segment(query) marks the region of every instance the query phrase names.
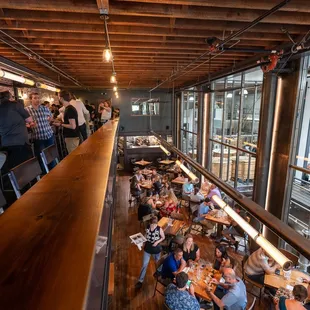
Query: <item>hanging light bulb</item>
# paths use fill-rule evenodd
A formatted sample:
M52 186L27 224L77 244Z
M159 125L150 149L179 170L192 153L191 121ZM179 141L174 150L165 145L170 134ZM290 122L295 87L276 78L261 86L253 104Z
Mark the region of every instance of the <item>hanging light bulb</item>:
M25 101L28 97L27 93L23 93L22 97Z
M114 72L113 72L110 78L110 83L115 84L117 83L116 77L116 73Z
M109 48L105 48L103 52L104 61L106 62L110 62L112 58L111 50Z
M114 92L117 92L118 87L116 86L114 86L113 89Z
M116 90L115 95L117 98L118 96L118 92Z

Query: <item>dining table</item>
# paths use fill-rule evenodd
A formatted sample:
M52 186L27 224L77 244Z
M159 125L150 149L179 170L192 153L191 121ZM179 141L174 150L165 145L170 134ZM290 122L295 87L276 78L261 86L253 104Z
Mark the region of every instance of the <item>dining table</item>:
M215 291L217 286L218 285L209 282L214 278L218 281L221 279L222 275L220 272L212 268L212 266L210 263L206 265L198 263L193 263L195 264L191 267L187 267L186 270L189 277L189 280L191 280L194 287L195 294L196 296L208 301L212 301L209 295L206 290L208 286L214 294Z
M306 289L308 285L307 283L303 283L302 279L307 279L305 280L310 281L310 276L307 274L301 271L296 269L291 269L291 274L289 279L284 278L283 271L284 270L280 270L280 275L274 274L270 274L272 275L265 274L264 280L264 284L265 286L277 289L281 287L286 288L290 288L292 289L295 285L300 284L306 287Z
M163 160L158 163L165 165L170 165L174 163L175 161L167 159L168 160Z
M184 185L186 183L185 178L182 177L178 177L176 178L171 181L173 184L181 185Z
M158 227L159 226L164 230L165 234L169 235L176 236L182 228L186 225L185 221L184 221L173 219L166 217L162 217L158 223Z
M133 164L140 166L147 166L151 164L153 162L146 161L142 159L143 160L137 161Z
M147 189L149 189L147 190L152 189L153 185L153 184L151 180L145 180L140 183L139 184L141 188Z
M229 216L221 210L212 210L205 215L205 219L212 222L217 224L216 233L216 237L221 237L221 233L223 229L223 225L228 226L230 226L231 223L229 219ZM223 214L221 213L219 212L223 212Z
M145 168L141 170L141 173L146 176L151 176L152 172L152 170Z

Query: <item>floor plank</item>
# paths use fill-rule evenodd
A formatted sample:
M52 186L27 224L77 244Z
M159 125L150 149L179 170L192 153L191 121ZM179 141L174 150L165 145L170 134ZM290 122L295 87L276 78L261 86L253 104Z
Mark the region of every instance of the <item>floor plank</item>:
M137 219L137 208L130 207L128 202L129 198L129 176L117 176L117 193L116 214L114 224L113 249L112 257L115 267L115 292L112 298L109 309L114 310L126 309L139 310L148 309L152 310L163 309L163 298L158 292L154 298L153 294L155 282L152 275L155 271L155 263L151 260L149 265L142 289L136 293L134 287L138 277L142 262L142 252L130 242L129 236L142 230ZM195 242L199 245L201 252L201 257L209 261L213 262L215 245L213 241L205 236L195 235ZM237 273L241 277L241 267L242 253L237 253L237 255L231 247L229 254L238 262ZM263 303L259 305L257 300L255 310L264 309L268 309L268 305ZM249 296L249 305L252 300L251 294Z

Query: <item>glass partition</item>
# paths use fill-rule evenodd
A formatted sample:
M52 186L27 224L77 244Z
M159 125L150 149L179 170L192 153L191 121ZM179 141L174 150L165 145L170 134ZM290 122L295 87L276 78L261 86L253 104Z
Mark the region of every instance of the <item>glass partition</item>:
M262 85L263 81L263 71L259 68L255 68L241 73L235 74L213 82L211 88L210 140L209 145L211 152L210 170L230 185L239 190L249 197L252 196L256 159L256 154L258 135Z
M198 122L198 93L194 91L197 89L193 89L182 93L181 116L181 125L180 129L181 139L181 149L184 153L188 155L194 159L197 159L197 150L198 146L197 144Z

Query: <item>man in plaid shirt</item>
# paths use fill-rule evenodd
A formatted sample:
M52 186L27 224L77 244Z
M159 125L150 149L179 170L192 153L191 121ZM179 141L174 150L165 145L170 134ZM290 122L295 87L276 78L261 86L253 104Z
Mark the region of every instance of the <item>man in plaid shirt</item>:
M35 155L39 160L43 172L44 171L43 164L41 160L40 153L42 150L54 144L54 134L50 124L50 120L52 120L52 114L48 108L40 104L40 98L38 93L31 93L29 97L31 101L31 105L25 108L33 119L36 126L32 127L33 135L32 135L34 142L34 151ZM54 167L56 163L52 162L49 166L50 170Z

